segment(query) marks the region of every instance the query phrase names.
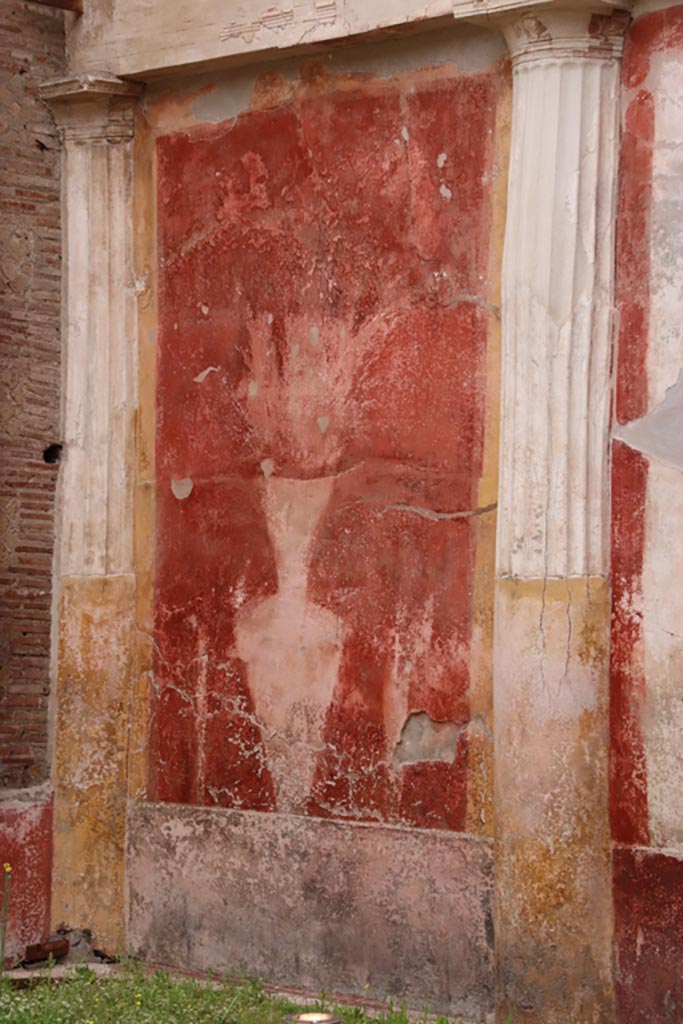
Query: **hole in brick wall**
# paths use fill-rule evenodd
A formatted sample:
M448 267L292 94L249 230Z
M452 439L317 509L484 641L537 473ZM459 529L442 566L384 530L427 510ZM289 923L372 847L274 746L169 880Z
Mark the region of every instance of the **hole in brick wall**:
M47 446L43 452L43 458L45 463L54 464L61 461L62 449L62 444L58 443L54 443Z

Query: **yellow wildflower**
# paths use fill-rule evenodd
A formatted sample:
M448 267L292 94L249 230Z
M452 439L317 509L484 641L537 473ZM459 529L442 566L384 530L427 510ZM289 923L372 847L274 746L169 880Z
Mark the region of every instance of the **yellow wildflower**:
M10 863L6 862L4 864L4 872L9 875L12 871L12 867Z

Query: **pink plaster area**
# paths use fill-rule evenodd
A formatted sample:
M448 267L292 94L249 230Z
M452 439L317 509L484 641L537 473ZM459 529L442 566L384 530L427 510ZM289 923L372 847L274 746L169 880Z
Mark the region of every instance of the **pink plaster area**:
M459 829L464 825L474 545L471 514L476 513L483 441L487 316L481 296L488 261L489 207L486 183L491 179L496 102L494 75L450 73L385 82L363 81L336 90L302 86L294 100L273 109L247 112L231 122L158 139L160 281L157 419L156 659L151 752L152 797L160 800ZM395 752L408 717L419 712L462 731L451 759L432 759L427 748L398 763Z
M333 488L333 480L325 477L311 480L264 479L264 508L277 565L278 593L242 607L236 617L236 651L245 663L256 714L260 723L265 753L275 784L278 809L294 812L303 810L310 791L317 758L324 745L325 721L338 676L343 641L342 620L334 613L310 600L307 594L308 568L312 536Z
M44 798L34 802L4 797L0 802L0 869L6 862L12 866L8 926L5 955L5 966L9 966L23 957L26 945L42 941L49 934L50 889L52 854L52 798ZM0 879L0 886L4 880L4 870Z
M317 992L326 987L334 996L400 1000L422 1014L426 1008L455 1020L487 1021L493 1008L492 849L486 841L436 830L424 831L303 816L133 802L129 806L127 841L129 909L128 947L151 963L171 964L190 971L224 970L227 963L235 977L257 977L272 984Z

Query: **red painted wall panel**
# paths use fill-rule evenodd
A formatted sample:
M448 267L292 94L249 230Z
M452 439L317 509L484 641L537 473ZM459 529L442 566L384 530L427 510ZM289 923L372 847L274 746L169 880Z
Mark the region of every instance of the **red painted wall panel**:
M48 937L50 925L50 894L52 847L52 803L50 798L35 803L26 798L0 802L0 871L6 862L12 867L11 878L9 915L5 954L6 966L12 965L22 958L27 944L37 943ZM5 881L0 874L0 886Z
M466 738L474 544L470 523L482 466L487 317L478 300L488 263L490 180L496 100L492 76L435 75L430 79L303 88L292 103L158 139L158 173L160 280L157 424L156 683L151 756L152 797L160 800L400 822L429 827L462 829L466 802ZM394 758L406 720L418 711L453 727L447 754Z
M677 1024L683 1018L683 976L680 965L683 958L683 860L655 851L616 848L614 856L616 986L620 1024Z

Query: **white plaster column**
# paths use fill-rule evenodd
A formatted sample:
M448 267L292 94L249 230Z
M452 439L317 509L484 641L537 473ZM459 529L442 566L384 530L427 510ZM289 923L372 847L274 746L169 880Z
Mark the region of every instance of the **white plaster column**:
M503 350L494 676L496 861L496 951L499 1021L602 1023L614 1019L611 966L612 913L608 791L608 667L610 598L608 578L608 440L613 310L613 275L617 172L619 63L625 19L621 13L547 8L522 12L504 28L513 61L513 116L503 283Z
M134 105L141 86L106 75L83 75L44 84L40 93L53 112L63 143L63 373L62 438L64 446L58 501L55 588L57 603L57 676L54 700L54 813L53 924L94 927L98 943L114 952L123 947L123 842L125 829L127 729L132 674L135 584L133 556L137 339L133 257L133 167Z
M64 283L63 360L64 369L63 408L64 463L60 471L59 573L66 576L132 572L133 565L132 527L136 366L136 304L133 286L133 159L134 103L141 86L108 76L84 75L43 85L40 93L53 111L63 143L63 269Z

